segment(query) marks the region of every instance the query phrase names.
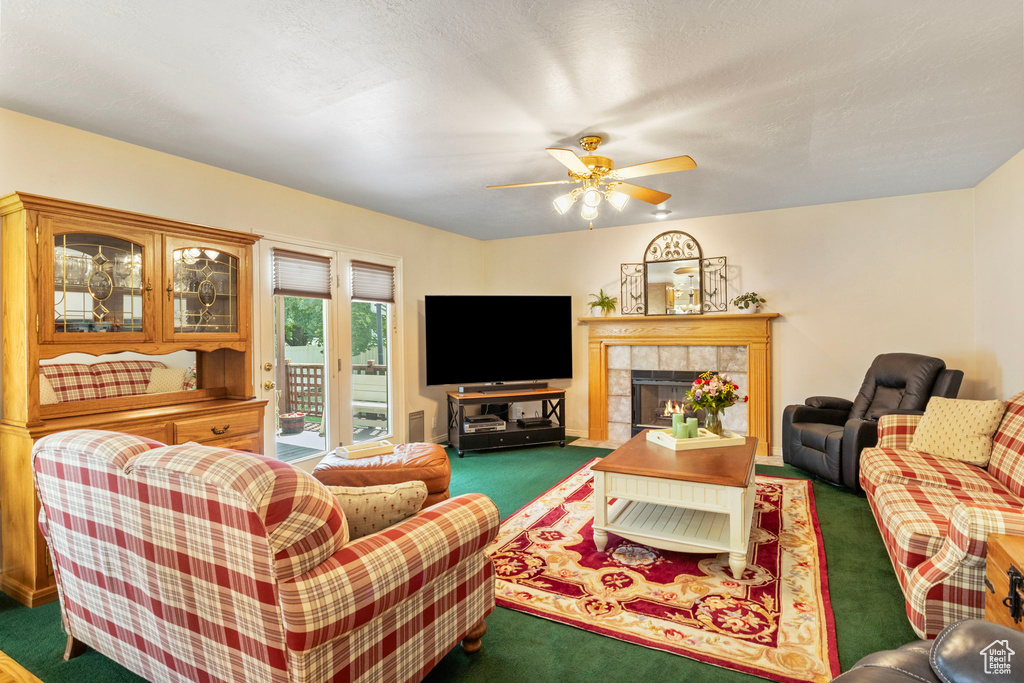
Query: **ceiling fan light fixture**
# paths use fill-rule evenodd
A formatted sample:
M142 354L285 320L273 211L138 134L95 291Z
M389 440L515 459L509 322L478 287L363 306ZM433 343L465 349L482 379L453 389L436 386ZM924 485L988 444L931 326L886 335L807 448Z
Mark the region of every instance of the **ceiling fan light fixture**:
M585 220L592 220L597 217L598 213L597 208L593 206L584 205L581 211L581 217Z
M622 211L630 199L629 195L616 191L610 190L605 194L605 198L617 211Z
M572 193L566 193L555 198L552 203L556 211L560 214L565 214L571 206L576 202L576 196Z
M666 219L672 212L666 209L657 209L650 214L656 217L657 219L662 220Z
M582 194L582 200L585 206L595 208L599 205L603 197L601 192L596 186L590 186L585 189Z

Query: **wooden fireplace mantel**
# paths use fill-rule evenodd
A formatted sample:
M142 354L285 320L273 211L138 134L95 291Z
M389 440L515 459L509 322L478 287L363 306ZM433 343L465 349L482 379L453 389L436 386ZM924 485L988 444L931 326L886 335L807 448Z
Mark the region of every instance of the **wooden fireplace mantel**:
M667 346L747 346L748 402L748 434L758 438L757 455L769 455L771 444L771 388L770 375L771 357L770 334L771 322L779 313L582 317L579 321L589 326L589 439L601 441L608 439L608 347L617 345L636 346L646 345Z

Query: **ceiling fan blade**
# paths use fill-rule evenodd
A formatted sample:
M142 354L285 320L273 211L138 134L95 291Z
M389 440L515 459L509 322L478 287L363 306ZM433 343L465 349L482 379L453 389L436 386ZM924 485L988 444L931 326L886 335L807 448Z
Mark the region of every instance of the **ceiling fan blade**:
M691 157L686 155L643 163L617 169L611 174L618 178L626 179L694 169L698 166Z
M512 184L487 186L487 189L495 189L519 187L539 186L548 185L569 184L577 182L570 179L562 179L564 180L547 181L527 183Z
M579 175L588 176L592 173L592 170L586 166L573 150L556 148L548 148L546 151L558 161L571 171Z
M670 194L647 188L626 183L619 182L609 186L610 190L621 192L628 195L633 198L656 205L666 201L672 196Z

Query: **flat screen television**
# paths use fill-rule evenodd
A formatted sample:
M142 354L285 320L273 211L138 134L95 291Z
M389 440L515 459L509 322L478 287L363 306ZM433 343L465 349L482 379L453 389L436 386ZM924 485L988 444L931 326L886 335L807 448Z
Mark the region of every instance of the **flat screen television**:
M426 384L433 385L559 379L572 377L572 320L570 296L425 296L425 313Z

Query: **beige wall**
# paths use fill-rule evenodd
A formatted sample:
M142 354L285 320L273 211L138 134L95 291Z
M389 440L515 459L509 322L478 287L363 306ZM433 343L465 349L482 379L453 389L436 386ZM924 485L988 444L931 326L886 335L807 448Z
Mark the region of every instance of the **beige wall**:
M755 289L769 299L768 309L784 314L775 324L774 389L776 444L782 406L817 393L853 397L874 354L900 349L936 355L969 374L962 396L1004 396L1024 386L1024 356L1015 348L1024 326L1018 305L1006 302L1005 292L1021 291L1020 257L1024 240L1024 154L1020 154L974 189L630 226L481 242L202 164L0 109L0 193L19 190L246 231L295 235L341 247L381 251L403 257L406 411L425 409L427 433L444 433L442 390L424 387L421 328L423 295L448 293L573 294L576 315L588 315L587 295L601 287L618 294L620 262L638 262L648 241L663 230L678 229L693 233L709 256L727 255L732 273L731 294ZM578 324L574 334L575 381L555 383L569 387L568 427L578 434L587 430L586 328Z
M707 256L727 255L732 273L731 296L753 289L768 299L767 310L781 312L773 327L773 421L776 447L780 446L781 410L786 405L820 393L853 398L874 355L890 351L906 351L938 356L973 376L973 322L972 189L675 221L485 242L486 273L491 291L508 282L519 283L505 293L526 294L572 294L576 315L588 315L588 294L601 288L619 294L619 263L640 261L648 241L664 230L684 230L698 239ZM586 326L579 323L574 331L574 380L568 386L568 428L581 431L587 427ZM961 395L972 393L969 385Z
M389 253L403 258L406 412L424 409L428 434L432 420L443 407L441 388L424 388L420 336L422 295L474 291L480 279L480 241L277 185L232 172L20 114L0 108L0 195L16 190L248 232L297 236L338 246ZM395 419L404 426L407 416L399 414ZM443 412L438 425L445 425Z
M1024 390L1024 305L1020 298L1024 292L1024 150L993 173L975 188L975 334L980 398L1005 398Z

